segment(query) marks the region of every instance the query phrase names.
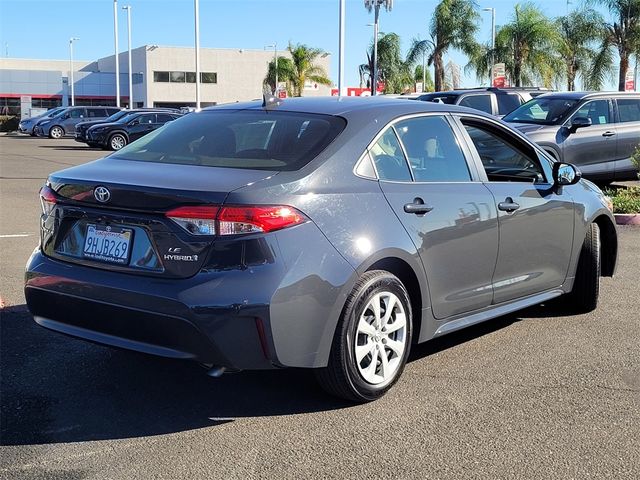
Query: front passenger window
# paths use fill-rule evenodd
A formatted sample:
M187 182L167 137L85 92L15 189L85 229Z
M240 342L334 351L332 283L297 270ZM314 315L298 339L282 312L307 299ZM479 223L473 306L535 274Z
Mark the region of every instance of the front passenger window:
M612 123L610 117L609 100L595 100L586 103L581 106L572 117L569 123L575 118L582 117L591 119L592 125L600 125Z
M472 141L480 157L489 181L502 182L510 181L531 182L545 182L544 172L537 158L534 158L487 128L465 124L464 126Z

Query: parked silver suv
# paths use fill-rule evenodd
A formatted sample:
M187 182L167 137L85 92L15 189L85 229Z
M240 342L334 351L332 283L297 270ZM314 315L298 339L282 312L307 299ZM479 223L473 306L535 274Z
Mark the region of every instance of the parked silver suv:
M597 93L575 92L561 92L542 95L521 106L503 118L524 133L555 158L578 166L586 178L602 182L617 180L637 179L637 172L630 160L631 155L640 142L640 94L619 92Z
M105 119L121 110L116 107L92 106L75 106L67 108L53 117L41 120L37 122L34 128L34 133L38 136L47 136L50 138L58 139L68 135L73 135L75 132L75 125L84 121Z

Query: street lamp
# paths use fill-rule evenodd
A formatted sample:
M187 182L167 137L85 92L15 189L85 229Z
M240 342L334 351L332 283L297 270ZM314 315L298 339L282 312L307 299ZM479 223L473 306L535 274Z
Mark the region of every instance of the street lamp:
M115 61L116 100L116 106L120 108L120 89L119 66L119 57L118 34L118 4L117 0L114 0L113 10L114 14L114 39Z
M70 72L69 79L71 95L71 106L75 106L74 84L73 65L73 42L80 39L77 37L72 37L69 39L70 61Z
M495 39L496 35L495 28L495 8L491 7L481 9L484 11L491 12L492 18L492 31L491 54L491 60L489 86L492 86L493 82L493 71L495 59Z
M123 10L127 10L128 41L128 69L129 91L129 109L133 109L133 93L132 70L131 40L131 6L127 5L122 7Z
M380 7L384 6L387 11L391 11L393 4L393 0L365 0L364 2L365 6L370 13L374 9L374 44L373 67L371 87L372 91L371 92L372 96L377 95L377 82L378 70L377 61L379 18Z
M263 48L273 48L274 50L274 63L275 79L273 95L277 97L278 87L278 69L277 48L277 44L275 43L272 45L268 45Z
M199 15L199 0L194 0L194 24L195 46L195 58L196 80L196 110L200 110L201 83L200 64L200 38Z

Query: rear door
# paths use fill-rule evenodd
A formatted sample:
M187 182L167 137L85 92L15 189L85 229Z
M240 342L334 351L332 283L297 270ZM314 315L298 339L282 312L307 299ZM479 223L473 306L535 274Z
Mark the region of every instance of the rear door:
M477 171L470 166L447 117L442 115L422 115L399 120L387 128L369 150L376 169L382 191L417 248L427 275L433 314L438 320L490 306L493 295L491 282L498 251L498 231L496 207L490 192L479 180Z
M565 123L565 127L560 130L558 134L560 138L564 161L578 166L583 173L592 178L608 178L613 179L614 171L614 163L617 158L617 127L614 119L612 103L607 99L595 99L583 103L569 118ZM593 122L591 126L578 129L574 133L569 130L572 120L577 117L589 118Z
M636 170L630 160L633 153L640 143L640 98L630 98L627 97L615 99L617 110L617 150L614 171L616 179L625 179L632 178Z
M467 137L486 178L486 185L493 195L498 214L500 243L497 261L493 277L494 303L500 303L561 286L566 279L573 242L574 214L573 201L565 189L558 190L552 187L550 163L535 149L500 125L485 119L461 116L460 120Z

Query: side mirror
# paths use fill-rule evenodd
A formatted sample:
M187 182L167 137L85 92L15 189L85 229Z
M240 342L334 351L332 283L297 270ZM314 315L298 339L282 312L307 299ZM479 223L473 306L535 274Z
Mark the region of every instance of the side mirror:
M66 119L70 118L70 114L69 113L65 113L62 118L65 119Z
M558 162L553 164L553 178L555 186L562 186L573 185L577 183L582 177L581 173L573 164L563 163Z
M577 131L577 129L582 128L588 127L592 125L592 122L590 118L586 117L576 117L572 120L570 130L573 133Z
M134 126L138 124L139 124L139 120L136 119L136 120L131 121L129 124L129 126Z

